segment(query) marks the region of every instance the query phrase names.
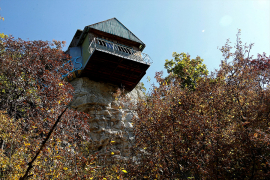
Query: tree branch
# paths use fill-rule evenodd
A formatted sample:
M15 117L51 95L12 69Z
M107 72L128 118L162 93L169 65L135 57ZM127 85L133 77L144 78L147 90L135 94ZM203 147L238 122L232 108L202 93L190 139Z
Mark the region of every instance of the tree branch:
M61 118L67 109L69 107L66 107L63 112L59 115L56 121L50 131L47 135L45 139L43 141L39 149L36 153L36 154L33 158L28 164L28 167L23 177L19 177L21 178L18 180L26 180L29 176L28 174L33 167L33 164L36 159L42 150L45 146L46 143L49 139L52 133L56 127L58 123L59 123Z

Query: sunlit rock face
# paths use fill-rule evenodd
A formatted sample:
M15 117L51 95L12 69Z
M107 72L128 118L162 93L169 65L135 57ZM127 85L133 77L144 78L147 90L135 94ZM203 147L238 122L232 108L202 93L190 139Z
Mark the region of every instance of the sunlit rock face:
M139 88L135 88L130 92L125 95L129 98L127 100L119 99L115 98L114 93L119 89L115 86L107 83L101 83L92 81L85 77L81 78L78 78L72 81L71 83L74 88L75 92L75 96L73 101L71 105L73 109L87 113L92 117L89 120L91 141L87 143L88 149L92 152L99 152L100 156L109 157L113 156L121 158L129 157L129 148L133 140L132 125L131 121L133 117L136 117L135 106L136 102L140 99L142 99L145 97L143 92Z

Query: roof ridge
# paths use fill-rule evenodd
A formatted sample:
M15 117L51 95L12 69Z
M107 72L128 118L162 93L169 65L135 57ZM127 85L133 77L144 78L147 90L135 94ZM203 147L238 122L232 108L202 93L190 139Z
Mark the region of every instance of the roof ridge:
M116 18L114 16L115 21L116 20L122 25L134 36L139 40L142 42L136 35L131 32L133 31L131 31L123 24ZM113 19L112 17L111 19ZM144 43L143 42L143 44L144 44Z
M77 42L77 46L82 43L82 39L84 38L86 34L90 29L94 29L115 35L120 37L123 38L140 43L142 46L141 50L142 52L145 47L145 44L131 31L115 17L99 22L86 26L85 26L83 30L79 29L78 28L72 40L70 41L72 42L76 34L80 31L79 41ZM112 28L111 31L106 30L106 29L102 28L102 26L106 27L106 26L108 27L108 24L110 25L109 26L114 26L114 23L118 23L120 25L116 25L115 27L119 27L118 26L124 30L121 35L121 32L120 34ZM106 23L106 22L111 21L112 21L112 23ZM101 24L104 23L104 25L98 25Z
M138 40L134 40L145 45L142 41L143 40L141 40L131 31L122 23L116 18L114 18L116 17L112 18L96 23L86 26L86 27L95 29L99 30L101 30L95 27L99 25L97 24L101 24L109 21L114 20L118 23L125 29L131 34L129 35L131 35L136 39Z
M118 20L115 18L116 17L112 18L102 21L89 25L88 26L88 27L91 26L101 23L114 19ZM121 22L121 24L122 24L122 23Z

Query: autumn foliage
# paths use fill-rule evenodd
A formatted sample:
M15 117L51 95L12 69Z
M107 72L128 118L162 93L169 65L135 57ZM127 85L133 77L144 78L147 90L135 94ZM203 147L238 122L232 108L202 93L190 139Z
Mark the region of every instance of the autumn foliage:
M220 69L210 75L204 77L197 80L195 90L191 90L188 86L183 87L183 79L177 78L168 82L166 78L162 78L162 73L156 73L156 79L159 85L154 87L146 101L141 101L138 105L138 119L134 119L135 139L136 143L133 149L133 154L137 159L136 163L132 160L129 167L130 178L139 179L257 179L270 179L270 169L269 165L270 161L270 119L269 115L270 111L269 64L269 57L259 55L257 59L249 55L252 45L241 44L240 31L237 35L237 41L234 47L231 46L229 41L220 49L224 58L220 66Z
M68 62L69 58L61 51L62 43L57 41L52 42L36 41L24 41L20 39L15 40L13 37L5 37L0 39L0 139L0 178L4 177L9 179L30 178L48 179L61 178L67 179L71 178L89 176L92 168L85 169L91 160L81 154L80 151L81 142L89 140L87 134L88 130L87 115L71 110L68 106L73 96L73 88L69 83L63 80L62 75L67 73L72 67Z
M125 179L270 179L270 173L270 119L270 98L269 75L270 58L263 54L255 58L249 54L253 44L247 45L241 42L239 30L235 47L231 46L229 40L221 49L223 59L219 69L209 75L207 70L201 58L191 59L186 53L174 54L174 60L165 62L165 66L171 74L163 79L161 72L156 73L157 83L145 99L136 104L138 116L133 122L135 138L131 150L131 156L129 161L120 161L101 167L96 165L94 156L86 151L84 145L89 141L87 115L72 110L69 105L73 97L73 87L62 78L73 68L68 58L61 49L63 42L25 41L4 36L0 40L0 178L4 177L10 179L24 179L28 178L37 179Z

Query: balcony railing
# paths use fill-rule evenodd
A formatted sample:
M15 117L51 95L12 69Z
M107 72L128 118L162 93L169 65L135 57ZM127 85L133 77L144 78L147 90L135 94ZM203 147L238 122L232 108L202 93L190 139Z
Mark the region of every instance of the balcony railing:
M133 49L126 46L114 43L113 42L98 38L94 38L90 44L89 47L88 52L89 50L90 56L91 56L93 52L97 49L98 50L103 51L110 54L128 59L139 62L143 63L148 64L150 65L152 62L151 58L147 54L140 52L142 51L137 51Z

